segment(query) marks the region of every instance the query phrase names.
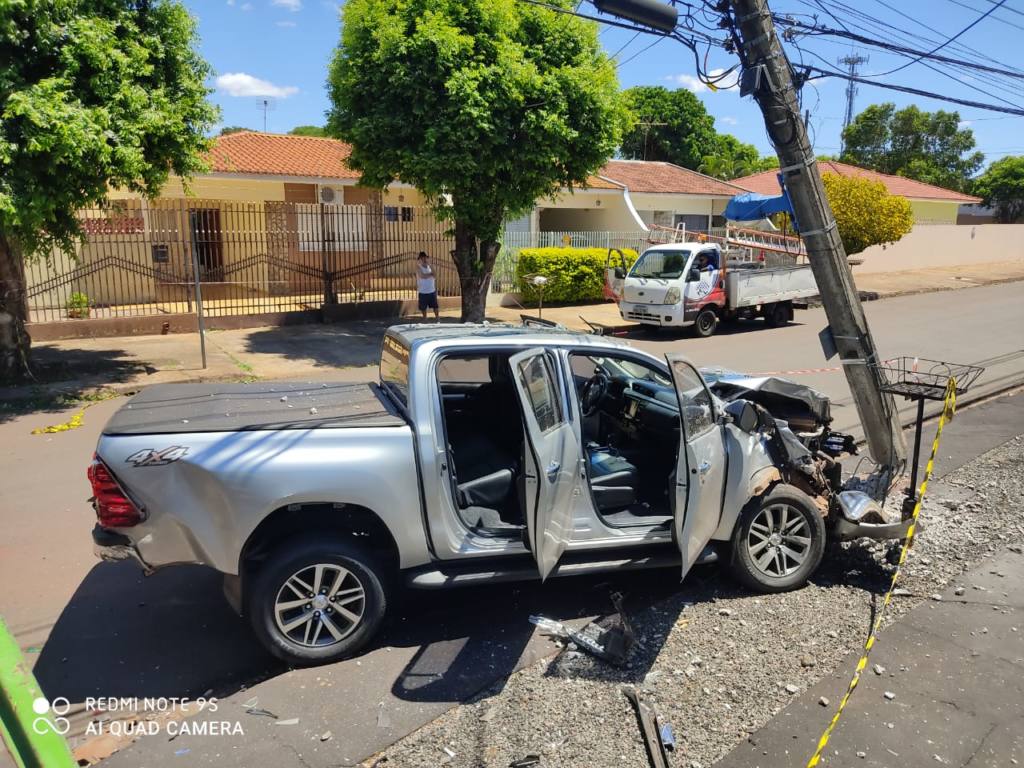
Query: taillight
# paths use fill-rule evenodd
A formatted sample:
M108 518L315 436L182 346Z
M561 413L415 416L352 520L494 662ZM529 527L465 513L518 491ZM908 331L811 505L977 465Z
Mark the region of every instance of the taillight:
M132 527L142 521L142 515L139 509L124 492L106 465L95 455L88 470L87 475L92 487L95 509L100 526L106 528Z

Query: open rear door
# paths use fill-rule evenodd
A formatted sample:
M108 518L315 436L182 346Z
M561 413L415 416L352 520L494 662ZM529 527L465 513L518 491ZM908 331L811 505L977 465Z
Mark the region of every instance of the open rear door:
M566 546L572 529L572 492L580 474L579 466L581 450L566 416L565 401L554 358L543 350L536 348L511 356L510 363L524 415L528 440L525 465L525 514L530 548L537 562L542 580L547 578Z
M682 355L671 353L666 356L678 397L680 413L680 442L676 473L676 489L674 513L674 533L682 555L682 577L686 575L696 561L718 527L721 518L724 486L726 475L726 456L722 427L718 421L713 399L705 383L696 368Z

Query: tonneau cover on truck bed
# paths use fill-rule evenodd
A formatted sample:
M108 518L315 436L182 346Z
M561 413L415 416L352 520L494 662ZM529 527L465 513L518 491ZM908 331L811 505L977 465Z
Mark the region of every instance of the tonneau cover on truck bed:
M104 429L106 435L331 428L402 426L405 422L374 384L261 382L249 384L167 384L150 386L131 398L110 420Z

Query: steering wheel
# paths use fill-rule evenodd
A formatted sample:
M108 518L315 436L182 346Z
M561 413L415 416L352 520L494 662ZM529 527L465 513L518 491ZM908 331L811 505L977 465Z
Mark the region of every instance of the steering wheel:
M595 413L607 394L610 386L610 379L605 372L598 370L593 376L586 381L581 389L580 400L582 412L585 417L591 416Z

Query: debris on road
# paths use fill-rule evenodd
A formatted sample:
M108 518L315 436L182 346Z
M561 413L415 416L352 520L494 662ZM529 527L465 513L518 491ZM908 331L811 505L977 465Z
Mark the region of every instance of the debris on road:
M624 686L622 692L632 704L636 714L651 768L668 768L669 764L667 752L656 722L656 716L654 710L644 701L633 686Z
M276 720L276 725L283 726L297 725L299 722L299 718L290 718L283 720Z
M541 759L540 755L536 754L529 754L524 757L513 761L509 764L509 768L532 768L540 765Z
M610 626L603 626L598 622L592 622L579 631L554 620L541 616L530 615L529 620L543 632L566 641L571 641L580 649L619 668L624 665L635 643L635 636L621 606L621 595L613 594L612 600L618 611L604 622Z
M277 720L278 716L274 713L264 709L258 708L254 706L248 708L245 710L247 714L268 717Z
M889 700L893 700L897 697L895 693L890 691L886 691L883 695L885 699Z

